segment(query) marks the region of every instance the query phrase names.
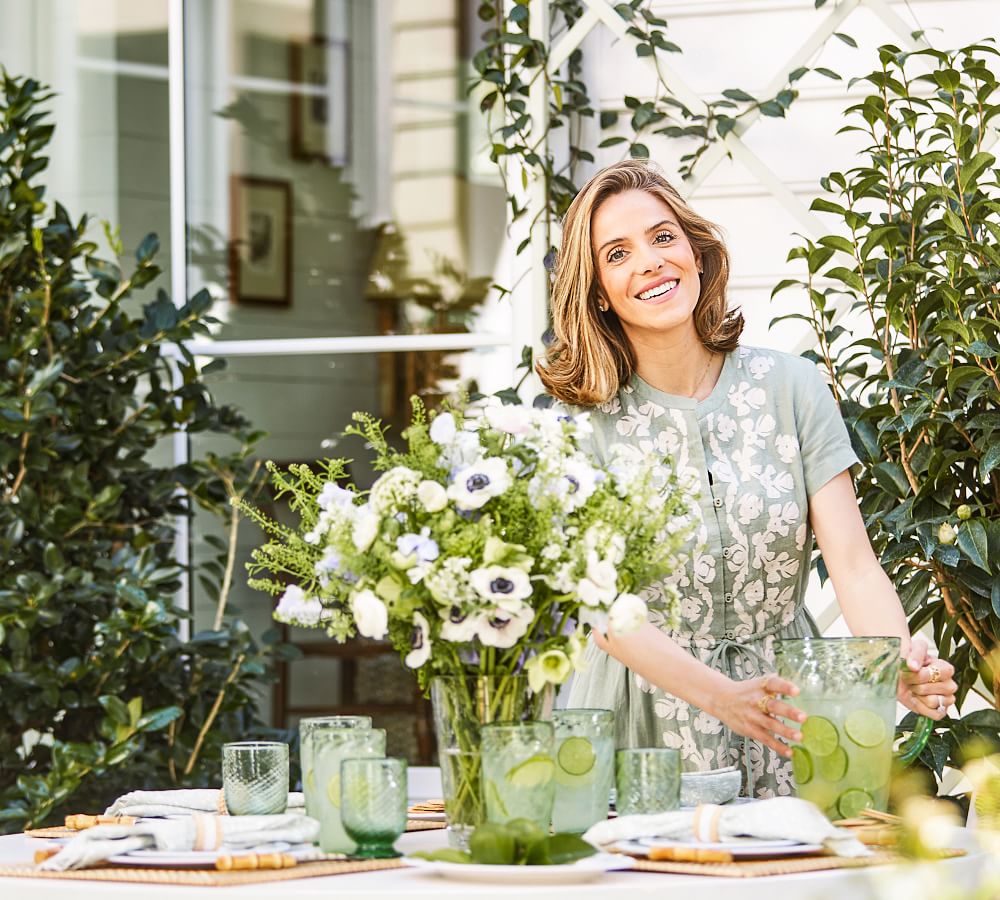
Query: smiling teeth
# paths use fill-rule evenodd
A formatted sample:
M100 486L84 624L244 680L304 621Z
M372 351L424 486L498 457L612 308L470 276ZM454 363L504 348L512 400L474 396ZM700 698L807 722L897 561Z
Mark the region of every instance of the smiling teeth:
M647 301L666 293L677 285L677 280L673 280L664 283L656 287L638 295L639 299Z

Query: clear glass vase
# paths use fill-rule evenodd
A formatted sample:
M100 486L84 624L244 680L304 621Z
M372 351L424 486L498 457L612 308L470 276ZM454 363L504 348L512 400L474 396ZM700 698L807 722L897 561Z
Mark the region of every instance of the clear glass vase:
M531 693L526 676L435 677L431 683L431 694L450 846L465 849L472 831L486 820L482 791L480 740L481 725L496 722L508 722L551 718L553 699L551 686L538 695Z
M888 803L896 728L897 686L901 668L900 639L893 637L863 637L855 638L806 638L775 641L777 673L795 684L801 692L790 701L809 716L801 727L803 740L791 750L797 795L814 803L832 819L852 818L868 807L884 811ZM924 732L918 747L908 746L905 761L919 752L927 738Z

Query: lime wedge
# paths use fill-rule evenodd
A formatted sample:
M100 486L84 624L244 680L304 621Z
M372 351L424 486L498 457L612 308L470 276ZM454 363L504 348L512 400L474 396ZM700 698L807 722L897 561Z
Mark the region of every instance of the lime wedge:
M527 789L544 786L552 779L555 771L555 764L549 755L538 754L527 759L515 766L507 772L505 777L508 783L514 787Z
M819 757L815 760L818 776L829 782L839 781L846 773L848 768L848 761L847 752L839 745L832 753L824 757Z
M887 731L884 721L880 716L868 709L857 709L847 716L844 723L844 730L851 741L862 747L874 747L881 743L885 740Z
M859 815L861 811L873 805L873 800L870 794L866 791L856 788L851 788L841 793L837 802L838 811L843 818L853 818Z
M814 756L829 756L839 745L839 739L836 727L830 720L820 716L813 715L808 717L801 727L803 737L802 744Z
M577 736L571 736L563 741L558 751L557 760L560 767L567 773L574 776L583 776L593 768L596 758L591 742L585 738Z
M335 773L328 782L326 791L329 802L335 807L339 809L341 805L341 777L339 773Z
M810 782L813 776L813 764L809 751L801 747L794 747L792 750L792 761L793 773L796 783L801 786Z

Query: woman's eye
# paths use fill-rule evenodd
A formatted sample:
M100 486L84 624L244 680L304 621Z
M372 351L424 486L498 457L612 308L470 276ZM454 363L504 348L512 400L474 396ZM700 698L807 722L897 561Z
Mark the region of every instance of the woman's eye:
M669 243L674 237L672 233L666 231L662 231L656 234L655 241L658 243Z
M625 253L623 249L619 247L614 249L609 253L608 258L608 262L617 262L624 258Z

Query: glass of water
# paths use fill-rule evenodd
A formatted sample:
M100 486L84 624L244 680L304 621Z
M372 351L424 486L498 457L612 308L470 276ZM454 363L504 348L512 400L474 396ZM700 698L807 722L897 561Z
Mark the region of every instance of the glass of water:
M230 815L266 815L283 813L287 807L289 779L289 747L284 742L230 742L223 746L222 780L226 808Z
M553 759L554 731L552 723L541 721L525 721L516 723L498 723L483 725L481 734L482 785L487 821L501 824L516 818L530 818L547 831L551 821L555 782L555 763Z
M318 818L316 797L317 787L313 762L313 733L318 730L328 728L372 728L371 716L332 716L304 718L299 721L299 744L303 791L306 814L314 818Z
M608 710L592 709L565 709L553 711L553 723L555 730L555 789L552 823L555 832L582 833L595 823L607 819L610 791L614 775L614 713Z

